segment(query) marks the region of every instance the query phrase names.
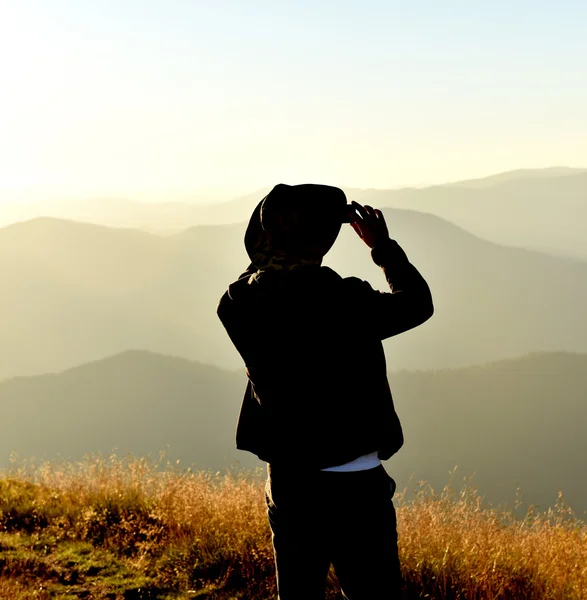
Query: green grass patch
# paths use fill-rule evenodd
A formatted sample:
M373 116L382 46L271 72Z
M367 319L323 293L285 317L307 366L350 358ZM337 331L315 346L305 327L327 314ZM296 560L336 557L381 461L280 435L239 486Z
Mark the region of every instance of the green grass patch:
M113 599L122 598L159 598L161 595L153 580L146 575L141 568L107 550L95 547L87 542L62 540L57 542L54 536L32 535L24 535L20 533L1 533L0 538L0 578L8 578L25 583L27 587L45 591L53 598L109 598Z

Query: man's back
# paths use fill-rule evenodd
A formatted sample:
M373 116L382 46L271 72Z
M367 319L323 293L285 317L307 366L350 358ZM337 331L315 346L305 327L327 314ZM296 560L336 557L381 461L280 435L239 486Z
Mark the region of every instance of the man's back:
M289 455L319 468L342 464L360 456L377 451L382 459L389 458L403 443L401 428L395 412L387 380L385 359L381 339L412 327L415 319L425 321L427 308L411 302L409 315L400 314L401 301L391 298L394 294L374 291L369 284L356 278L343 278L327 267L309 266L290 270L267 271L251 276L247 274L232 285L220 302L218 313L246 364L250 382L244 400L237 437L239 447L253 451L269 462L286 461ZM399 247L390 244L383 254L383 261L400 262L405 256Z

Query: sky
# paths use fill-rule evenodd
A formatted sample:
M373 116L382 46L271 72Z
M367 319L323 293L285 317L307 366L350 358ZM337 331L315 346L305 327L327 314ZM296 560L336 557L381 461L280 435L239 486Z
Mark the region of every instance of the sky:
M431 184L483 176L512 169L556 166L587 167L587 3L575 1L431 1L127 0L3 0L0 9L0 203L61 198L122 197L140 200L219 200L249 193L279 183L324 183L346 187L381 188Z

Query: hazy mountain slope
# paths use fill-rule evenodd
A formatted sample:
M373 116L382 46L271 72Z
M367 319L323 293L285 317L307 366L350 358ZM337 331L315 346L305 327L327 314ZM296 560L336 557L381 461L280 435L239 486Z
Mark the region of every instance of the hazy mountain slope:
M584 234L583 225L587 220L587 169L574 169L566 167L553 167L545 169L524 169L502 173L479 179L432 186L419 189L411 188L384 190L344 188L349 198L372 205L411 209L436 214L482 237L501 244L538 249L553 253L587 260L587 238ZM266 188L249 195L226 202L207 205L196 205L179 202L150 204L118 199L95 199L56 205L49 203L29 206L22 209L21 219L44 215L117 227L133 227L166 234L172 234L196 225L235 223L247 220L253 208L270 189ZM0 223L6 222L0 209Z
M173 289L162 287L166 277L178 276L174 269L187 254L179 245L140 231L115 229L51 219L39 219L0 229L0 271L2 275L2 292L0 299L0 377L60 370L134 347L189 355L194 343L194 336L188 325L208 317L197 312L183 313L178 324L160 302L160 298L170 299L175 308L179 306L180 298L173 295ZM190 265L185 265L180 278L190 276ZM150 287L155 283L158 294L150 294Z
M60 370L132 348L162 352L235 369L241 362L215 314L218 300L227 287L249 264L242 241L245 225L196 227L179 235L165 238L134 231L113 230L79 223L39 220L0 230L0 264L3 280L3 293L0 297L0 377ZM544 350L587 351L587 264L488 243L430 214L386 209L390 230L431 284L436 308L435 316L421 327L387 342L391 367L413 369L459 366ZM371 261L366 247L347 226L325 262L344 274L367 278L378 288L386 287L382 273Z
M132 228L169 235L179 232L189 227L200 225L236 223L247 219L256 205L271 188L267 188L229 201L206 204L192 204L188 202L173 201L153 203L140 202L121 198L98 198L65 202L40 202L5 208L0 204L0 226L8 225L17 221L24 221L39 217L72 220L111 227Z
M72 281L84 288L111 293L123 294L142 285L159 271L165 270L172 257L172 249L163 238L134 229L120 229L50 218L39 218L15 224L0 230L0 255L9 265L13 261L18 261L18 266L42 267L46 273L56 280Z
M475 474L474 483L494 502L513 502L518 484L527 504L533 503L543 507L553 505L560 489L575 509L581 512L587 511L587 480L581 475L587 472L587 439L584 432L587 419L587 355L559 354L536 355L482 366L432 372L394 373L389 377L397 409L403 424L406 441L404 448L391 462L392 471L405 483L412 474L415 480L424 479L439 489L446 484L448 471L458 465L456 480Z
M560 488L577 511L587 510L587 481L579 475L587 470L587 441L583 435L587 414L587 355L544 354L481 366L446 371L390 373L390 380L397 409L403 424L406 440L403 450L386 465L402 487L412 475L442 488L448 481L448 471L458 465L457 478L475 473L479 490L494 502L513 501L518 483L528 502L551 506ZM115 447L119 453L153 454L168 448L169 456L204 468L221 469L237 461L244 466L261 465L251 454L235 451L234 432L245 382L244 373L230 372L176 358L132 351L54 375L13 379L0 383L0 466L6 466L10 451L17 451L21 456L54 459L57 455L77 459L85 453L108 453Z
M99 452L108 455L115 447L121 455L131 452L140 455L152 454L156 459L160 451L168 451L170 457L197 463L202 468L221 469L237 461L253 465L255 460L235 451L234 434L238 410L244 389L243 375L180 359L137 351L130 351L104 360L78 367L59 374L7 380L0 384L0 404L2 415L0 426L0 464L6 467L11 450L23 457L35 457L39 460L61 458L81 459L84 454Z
M587 260L587 237L584 233L584 224L587 220L587 169L563 167L552 167L543 169L523 169L501 173L483 178L421 188L405 188L390 190L362 190L344 187L348 198L376 206L408 209L434 214L454 223L479 236L499 244L536 249L556 254ZM268 189L258 193L217 205L209 214L210 222L231 222L248 219L252 209Z
M484 238L501 244L545 250L549 252L587 260L587 238L584 225L587 220L587 171L563 176L515 178L487 187L472 189L458 185L436 186L422 189L382 190L348 190L348 196L358 201L376 206L386 206L416 210L438 215Z
M466 180L448 184L448 185L453 186L472 188L484 188L493 186L508 181L523 179L540 179L584 173L587 169L564 167L550 167L541 169L520 169L497 174L481 178Z

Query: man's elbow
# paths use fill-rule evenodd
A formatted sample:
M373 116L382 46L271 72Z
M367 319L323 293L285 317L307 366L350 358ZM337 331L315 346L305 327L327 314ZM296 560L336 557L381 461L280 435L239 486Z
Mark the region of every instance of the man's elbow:
M433 315L435 310L434 305L432 298L431 296L428 305L427 315L425 320L426 320L430 319Z
M433 316L434 312L434 305L431 295L425 301L421 302L419 312L418 310L419 320L419 324L423 324Z
M230 302L230 298L227 291L221 298L217 306L216 313L221 322L225 323L226 319L227 321Z
M383 339L418 327L431 318L434 312L434 307L432 301L413 303L409 312L409 313L403 321L401 329L385 335Z
M415 322L413 323L412 328L422 324L432 317L434 313L434 305L430 289L425 281L422 281L422 285L418 286L413 289L409 299L406 296L406 302L412 306L412 316Z

